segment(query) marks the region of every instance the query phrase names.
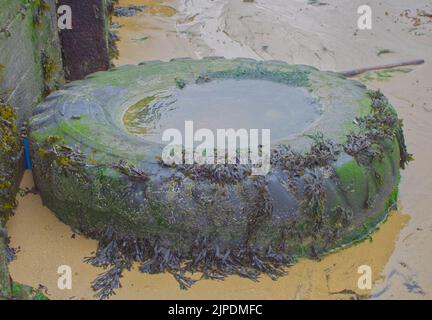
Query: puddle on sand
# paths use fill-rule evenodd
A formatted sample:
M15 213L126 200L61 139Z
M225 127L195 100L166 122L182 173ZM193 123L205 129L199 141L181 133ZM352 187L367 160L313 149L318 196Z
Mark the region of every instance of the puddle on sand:
M125 272L122 281L122 287L112 299L313 299L349 299L354 297L368 295L369 291L357 290L357 268L361 265L370 265L374 282L378 280L383 269L393 251L400 229L409 221L409 216L393 211L386 223L372 236L371 240L326 256L321 261L302 260L287 270L287 275L274 282L264 275L257 283L235 276L229 277L224 281L201 280L188 291L181 291L177 283L170 274L145 275L138 272L136 266L131 272ZM51 211L42 205L41 198L33 193L19 199L19 205L14 216L10 219L7 225L12 247L21 247L16 260L10 264L10 272L13 280L35 287L42 285L48 288L49 299L94 299L94 293L91 288L91 281L104 270L82 263L83 259L96 250L97 242L77 235L74 237L69 228L58 220ZM73 276L73 290L61 290L57 288L57 268L62 265L72 266ZM22 188L33 186L31 173L26 172L22 184Z
M216 135L217 129L244 129L248 130L255 129L261 130L270 128L272 142L288 137L295 134L300 134L319 118L319 104L303 89L265 80L239 80L228 79L212 81L204 84L195 84L187 85L183 90L177 89L164 95L168 97L155 98L147 97L127 110L123 121L128 132L142 134L144 138L157 143L161 142L164 131L168 129L177 129L184 135L185 121L193 121L194 130L203 129L209 129ZM272 93L270 98L268 92Z

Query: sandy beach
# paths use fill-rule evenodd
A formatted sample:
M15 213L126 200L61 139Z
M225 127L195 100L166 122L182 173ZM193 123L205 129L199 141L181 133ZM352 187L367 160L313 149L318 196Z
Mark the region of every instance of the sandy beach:
M360 244L323 257L320 261L302 260L287 270L287 275L275 281L263 276L258 283L236 277L230 277L222 282L203 280L187 291L181 291L173 277L165 274L150 276L141 274L135 269L124 274L122 287L112 299L341 299L363 298L384 299L432 299L432 279L430 268L432 261L432 214L432 199L429 194L432 189L432 176L428 167L432 160L432 153L429 147L432 136L432 18L422 12L432 13L432 4L425 0L405 1L401 0L369 2L373 12L373 30L357 30L357 9L364 1L328 0L324 2L300 0L256 0L252 2L237 0L181 0L177 1L121 0L120 5L146 5L144 12L134 17L123 17L114 19L121 27L117 29L120 39L118 46L120 53L116 65L135 64L147 60L167 60L178 57L202 58L206 56L245 57L267 60L274 59L294 64L308 64L323 70L339 71L424 58L424 65L363 74L356 78L371 88L382 90L404 120L407 145L415 159L402 174L399 210L391 213L388 219L370 239ZM12 247L19 248L17 259L9 265L13 280L35 287L45 286L50 299L94 299L91 282L103 270L84 264L82 260L96 250L97 242L76 235L47 209L35 193L20 198L16 213L7 224ZM73 290L57 289L57 268L61 265L71 265L73 272ZM361 265L370 265L373 272L373 290L357 289L357 268ZM31 187L33 182L30 173L26 173L22 187Z
M369 240L325 257L319 261L303 259L287 270L287 275L275 281L266 276L261 277L259 283L236 276L229 277L224 281L201 280L187 291L181 290L173 277L169 274L145 275L139 272L137 266L131 271L123 274L122 287L112 299L353 299L370 297L371 290L358 290L357 285L358 276L357 269L359 265L369 265L374 271L372 275L374 283L381 279L381 274L394 249L399 233L409 220L409 216L398 212L392 212L389 218ZM37 288L41 285L47 288L47 296L52 299L94 299L94 293L91 288L91 282L104 270L83 263L84 258L90 256L97 249L97 242L74 234L69 227L60 222L49 209L43 206L40 197L34 194L29 194L19 200L19 206L15 215L8 224L8 229L12 239L12 246L19 249L18 258L10 264L11 275L15 280L23 282ZM72 290L60 290L57 286L57 268L62 265L71 266L73 273L73 283ZM22 188L33 188L32 175L27 173L24 178ZM194 278L199 279L200 275L196 274Z

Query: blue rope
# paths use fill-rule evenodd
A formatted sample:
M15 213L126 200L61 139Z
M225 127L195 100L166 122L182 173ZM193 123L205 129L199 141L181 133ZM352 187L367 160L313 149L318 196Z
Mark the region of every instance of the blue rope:
M31 170L32 166L30 155L29 148L28 138L24 138L24 149L25 153L26 169Z

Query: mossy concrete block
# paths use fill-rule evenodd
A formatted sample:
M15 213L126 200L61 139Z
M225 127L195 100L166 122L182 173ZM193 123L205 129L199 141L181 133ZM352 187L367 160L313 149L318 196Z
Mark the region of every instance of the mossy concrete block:
M19 139L16 124L16 114L14 109L0 98L0 297L10 297L10 282L7 263L8 265L7 256L12 252L6 247L9 241L5 227L6 222L16 204L15 196L18 190L19 183L18 183L22 170L22 166L20 166L20 150Z
M3 227L3 225L0 221L0 298L3 297L10 297L12 293L11 290L11 283L9 274L8 269L8 264L6 256L6 240L5 238L6 232Z
M56 6L56 0L42 0L38 1L22 0L0 0L0 119L1 132L0 155L0 225L4 223L15 205L15 197L23 170L20 159L21 153L18 137L19 127L33 113L33 107L43 99L49 92L58 88L63 82L63 69L57 29ZM0 279L2 288L9 288L7 268L5 257L4 239L0 239Z
M7 96L11 104L18 110L19 123L31 116L33 107L42 100L45 94L59 87L63 81L62 73L63 69L57 29L56 7L55 0L47 0L37 2L45 4L43 8L36 5L36 1L22 0L1 0L0 23L0 64L3 68L0 77L0 94Z

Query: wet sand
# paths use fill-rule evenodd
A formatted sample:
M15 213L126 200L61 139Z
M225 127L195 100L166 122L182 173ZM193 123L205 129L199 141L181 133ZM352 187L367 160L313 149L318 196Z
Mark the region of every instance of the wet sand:
M432 64L429 62L407 74L400 74L387 81L379 83L370 83L373 87L380 88L383 92L397 108L400 117L404 119L406 143L409 147L410 152L414 154L415 161L411 162L406 170L402 172L402 182L400 188L401 195L400 200L402 210L410 215L411 219L409 224L402 231L397 242L395 251L384 271L385 276L384 281L374 289L373 294L374 298L405 299L432 299L432 252L431 248L432 240L432 216L431 212L432 204L431 192L432 188L432 174L430 168L432 161L432 151L430 147L432 138ZM428 56L431 62L432 56Z
M416 7L432 13L432 6L429 1L418 0L407 3L403 0L383 1L373 6L374 24L372 31L356 31L357 8L363 1L327 1L325 6L307 5L305 1L257 0L253 3L223 0L214 1L206 0L162 1L120 0L121 5L135 4L162 5L174 8L178 13L168 9L149 11L132 18L115 18L123 27L118 30L121 40L119 44L120 58L116 63L120 65L155 59L165 60L186 56L197 58L208 55L239 56L261 59L278 59L293 63L306 63L323 69L336 71L421 58L426 60L425 66L413 67L409 73L395 72L389 78L366 82L372 88L379 88L385 93L404 120L407 145L416 158L402 174L400 208L404 214L395 211L370 240L325 257L320 261L303 260L288 269L288 275L275 282L264 276L258 283L236 277L230 277L223 282L201 281L188 291L181 291L173 278L168 275L143 275L136 271L126 272L122 281L123 287L114 298L123 299L306 299L346 299L358 297L387 298L432 298L432 278L430 267L432 260L432 223L431 206L432 175L428 167L432 160L432 151L428 147L432 138L432 25L427 18L413 19ZM39 196L30 194L20 200L16 215L7 223L14 247L22 247L17 259L9 267L14 280L37 287L41 284L48 288L49 297L53 299L93 299L90 283L101 270L82 263L83 258L96 249L96 242L77 236L74 240L68 227L59 222L49 210L43 207ZM74 274L73 291L57 290L57 267L64 264L71 265ZM372 266L374 286L372 291L357 290L357 267L364 264ZM25 175L24 185L31 185L31 176ZM413 10L405 15L407 9Z
M117 45L121 54L119 59L114 62L118 65L135 64L145 60L168 60L175 57L182 56L193 56L193 50L189 45L187 41L179 37L177 31L175 21L176 17L171 14L177 10L174 7L177 1L137 0L120 0L119 6L138 5L146 5L154 8L150 11L148 8L145 12L134 17L114 17L113 22L120 24L121 28L116 30L121 38Z
M125 272L122 281L122 287L112 299L313 299L352 299L370 295L370 291L358 290L357 285L358 277L357 270L360 265L370 265L373 271L372 275L374 282L380 278L380 274L393 251L395 242L401 229L410 218L406 215L393 211L387 222L368 240L360 244L327 256L320 261L302 260L287 270L287 275L275 281L266 276L262 277L258 283L235 276L230 277L223 281L202 280L187 291L180 290L178 284L170 274L144 275L137 270L137 266L130 272ZM10 264L11 277L16 281L23 282L36 288L42 285L48 288L47 294L50 299L94 299L94 293L91 288L91 281L104 270L83 263L83 259L96 250L97 242L74 234L69 228L58 220L51 211L42 205L41 198L33 193L20 198L16 214L9 222L7 226L12 239L11 246L20 248L16 260ZM62 265L67 265L72 268L73 278L72 290L60 290L57 286L57 268ZM22 183L22 188L31 188L33 184L31 174L27 172Z

